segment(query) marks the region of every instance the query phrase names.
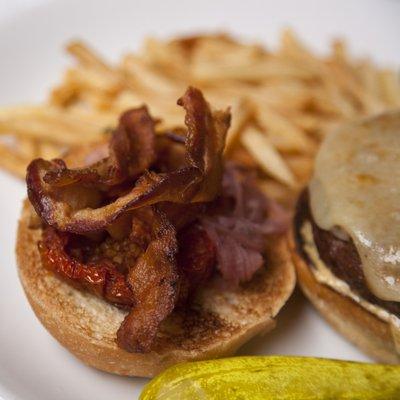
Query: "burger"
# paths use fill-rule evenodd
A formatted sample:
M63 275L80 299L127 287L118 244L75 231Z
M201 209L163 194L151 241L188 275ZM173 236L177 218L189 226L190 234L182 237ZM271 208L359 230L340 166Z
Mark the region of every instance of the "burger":
M312 179L298 201L290 237L291 250L300 285L304 293L330 324L371 357L386 363L398 363L400 359L400 165L400 112L394 111L388 113L349 124L328 135L317 155Z
M19 276L30 304L45 328L66 348L85 363L102 370L122 375L151 377L172 364L184 361L228 356L252 337L273 328L277 314L292 292L295 284L295 274L284 232L288 224L287 214L279 205L265 196L258 187L254 170L223 158L225 139L230 123L230 111L213 111L199 90L189 87L178 103L185 111L185 129L157 131L157 119L153 118L145 106L125 111L108 141L72 150L64 159L34 159L28 167L26 179L28 194L20 220L16 246Z

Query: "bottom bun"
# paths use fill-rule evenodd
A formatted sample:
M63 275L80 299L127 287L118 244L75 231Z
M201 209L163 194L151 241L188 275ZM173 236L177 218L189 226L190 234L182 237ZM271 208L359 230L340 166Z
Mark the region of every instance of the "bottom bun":
M396 364L400 362L400 358L396 350L392 329L389 323L382 320L367 310L352 299L341 294L328 286L317 281L308 262L301 253L300 249L302 244L296 242L296 233L293 231L289 233L289 243L293 261L296 268L297 276L299 284L304 294L327 321L339 332L368 355L374 359L380 362L392 364Z
M257 274L251 282L237 289L229 289L216 277L206 287L200 290L191 307L183 311L175 311L162 326L155 342L153 351L145 354L129 353L119 348L115 343L116 333L126 313L98 298L75 289L58 279L42 267L37 245L41 235L41 228L30 228L31 210L26 202L20 222L16 247L19 275L27 297L36 315L49 332L67 349L86 364L101 370L122 375L152 377L171 365L183 361L207 359L231 355L243 344L255 335L269 331L276 325L274 319L293 291L295 284L295 274L285 237L271 239L267 248L267 267Z

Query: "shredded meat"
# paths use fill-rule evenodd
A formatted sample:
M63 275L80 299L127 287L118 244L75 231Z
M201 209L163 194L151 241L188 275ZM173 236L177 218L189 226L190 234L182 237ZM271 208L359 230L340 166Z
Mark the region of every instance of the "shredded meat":
M238 169L231 165L226 170L223 183L223 190L228 200L232 200L230 207L225 205L222 210L218 210L217 215L209 215L202 218L202 225L215 246L218 260L218 268L224 278L235 285L250 280L254 274L264 263L263 253L266 243L266 235L274 233L281 233L286 230L288 223L288 215L279 205L265 197L247 175L243 176Z
M200 224L196 222L189 225L178 233L178 239L179 247L178 260L178 267L181 274L180 302L184 304L187 299L191 297L195 289L205 283L212 276L216 262L216 250L213 242Z

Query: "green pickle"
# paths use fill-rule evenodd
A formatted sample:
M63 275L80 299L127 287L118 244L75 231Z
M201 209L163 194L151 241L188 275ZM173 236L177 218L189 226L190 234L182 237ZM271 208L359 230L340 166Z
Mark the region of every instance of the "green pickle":
M187 400L256 400L263 399L300 400L304 399L311 400L335 400L339 399L358 400L400 399L400 366L360 363L355 362L303 357L275 356L249 356L179 364L168 369L156 377L146 385L139 400L168 400L172 399Z

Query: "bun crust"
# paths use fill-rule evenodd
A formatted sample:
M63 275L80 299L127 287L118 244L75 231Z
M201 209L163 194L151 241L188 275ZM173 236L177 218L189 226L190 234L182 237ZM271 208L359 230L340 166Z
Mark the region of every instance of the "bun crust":
M49 332L67 349L86 364L101 370L121 375L151 377L173 364L185 361L207 359L231 355L243 344L254 336L272 330L276 323L274 319L293 291L295 284L295 274L285 236L272 238L267 245L267 267L260 271L252 281L235 290L226 288L218 277L214 278L205 288L200 290L191 307L186 310L175 311L162 326L152 352L145 354L127 353L115 344L116 332L126 313L88 293L82 292L61 281L42 267L37 245L41 237L41 228L31 228L32 209L26 200L19 224L16 247L19 276L28 299L36 315Z
M350 298L339 293L328 286L317 281L312 272L308 263L303 257L298 250L299 243L296 243L295 226L292 231L288 233L288 239L293 262L296 269L299 284L304 294L327 321L339 332L368 355L374 359L380 362L392 364L396 364L400 362L400 357L397 353L390 324L380 319Z

